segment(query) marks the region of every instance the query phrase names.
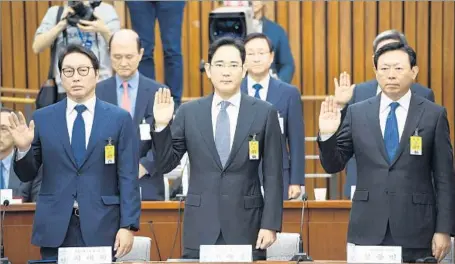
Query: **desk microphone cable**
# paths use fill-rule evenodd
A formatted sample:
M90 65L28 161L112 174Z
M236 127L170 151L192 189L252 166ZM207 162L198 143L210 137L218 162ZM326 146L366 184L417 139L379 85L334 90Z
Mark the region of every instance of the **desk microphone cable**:
M172 245L171 252L170 250L169 258L172 258L178 234L180 232L181 220L182 203L185 199L185 196L181 194L176 195L179 199L178 215L176 233L175 231L174 239ZM182 251L182 244L180 240L180 247ZM183 238L183 233L182 236Z
M152 233L153 237L156 247L157 253L158 253L159 261L162 261L162 257L161 256L159 247L158 242L156 238L156 237L153 226L153 221L148 221L150 229Z

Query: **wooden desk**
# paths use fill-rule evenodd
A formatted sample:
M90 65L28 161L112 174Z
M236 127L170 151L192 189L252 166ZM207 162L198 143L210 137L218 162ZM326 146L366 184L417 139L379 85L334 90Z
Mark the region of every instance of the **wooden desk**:
M351 204L350 201L310 201L306 203L303 230L303 238L305 250L314 260L346 260L346 242L347 226ZM182 224L176 235L179 212L179 202L143 202L140 224L140 231L135 234L141 236L147 236L152 238L152 245L151 250L152 260L162 260L168 259L171 254L172 245L176 236L175 247L172 254L172 258L179 258L181 250L181 236ZM31 259L40 259L39 248L30 244L35 206L32 202L31 204L11 205L6 208L4 227L4 235L5 255L14 263L24 263ZM302 201L286 201L284 205L283 226L283 232L300 232L300 224ZM183 212L184 203L180 205Z

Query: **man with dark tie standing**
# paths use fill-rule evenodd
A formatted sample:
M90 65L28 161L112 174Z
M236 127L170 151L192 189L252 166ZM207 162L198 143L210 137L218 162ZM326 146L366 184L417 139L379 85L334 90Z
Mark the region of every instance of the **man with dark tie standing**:
M272 105L240 93L240 84L245 74L245 50L242 42L232 38L220 38L211 44L208 54L208 62L205 66L206 72L214 87L214 93L208 96L182 105L176 113L174 121L169 125L174 113L173 100L168 89L160 89L156 94L154 107L155 129L152 135L156 161L165 173L175 169L183 155L188 152L191 174L185 206L183 241L183 258L199 259L199 245L230 244L253 245L253 259L266 259L266 250L276 239L276 232L281 231L283 202L282 156L281 136L277 113ZM261 161L264 174L264 197L262 196L258 172L258 168Z
M412 48L401 43L389 43L378 50L373 57L377 80L383 92L378 95L362 102L350 106L347 110L346 118L341 122L341 114L333 97L322 103L319 124L320 135L318 141L320 150L321 164L328 173L336 173L342 170L354 153L356 157L358 176L356 189L354 194L348 232L347 242L360 245L390 245L402 247L402 257L404 262L413 263L418 259L434 256L440 262L449 251L451 234L455 233L455 201L454 197L455 181L453 174L453 156L446 109L412 93L410 87L417 75L416 55Z
M58 66L64 87L67 93L67 98L53 105L37 110L28 127L21 112L18 116L13 113L9 118L10 124L8 129L18 150L15 160L14 169L21 181L32 181L41 165L43 170L43 180L36 207L32 238L32 243L40 247L42 259L56 260L58 256L58 247L111 246L117 258L130 252L133 241L133 232L139 229L140 203L137 175L138 175L137 139L130 115L122 109L97 99L95 95L95 89L99 74L99 63L93 52L79 45L69 45L60 56Z

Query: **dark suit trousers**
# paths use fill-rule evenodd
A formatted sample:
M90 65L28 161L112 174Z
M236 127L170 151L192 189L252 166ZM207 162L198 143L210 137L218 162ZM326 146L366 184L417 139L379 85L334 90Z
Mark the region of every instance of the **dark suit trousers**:
M199 250L186 248L184 246L183 252L182 259L199 259ZM267 260L266 259L266 250L257 250L253 248L253 261ZM215 244L216 245L226 245L226 243L223 236L221 232L220 233ZM254 244L253 247L255 246Z
M432 255L431 244L430 246L429 244L430 248L402 248L402 261L405 263L415 263L417 259L422 258L431 257ZM380 245L388 246L392 246L397 245L394 241L393 237L392 236L389 224L387 224L387 228L385 236L383 241Z

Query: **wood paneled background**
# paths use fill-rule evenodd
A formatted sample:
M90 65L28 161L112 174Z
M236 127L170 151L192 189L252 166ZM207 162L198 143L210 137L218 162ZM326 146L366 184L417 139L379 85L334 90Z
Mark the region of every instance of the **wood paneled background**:
M291 48L296 64L296 71L293 82L301 91L302 95L317 95L334 94L333 78L343 71L350 72L353 82L357 83L374 78L372 67L372 41L379 32L393 28L404 32L411 46L416 50L420 69L417 81L434 89L436 102L447 107L453 144L454 106L454 59L455 2L451 1L353 1L267 1L266 16L277 22L288 32ZM46 78L50 54L48 50L36 56L31 49L35 31L49 6L62 3L59 1L1 1L1 49L2 55L1 86L18 88L37 89ZM211 87L207 78L198 71L201 58L206 60L208 47L208 13L219 4L211 1L188 1L186 7L182 35L184 66L184 96L195 97L211 93ZM304 101L305 135L311 137L316 135L320 102ZM157 26L156 62L157 80L163 82L163 55ZM129 13L123 1L107 1L114 4L124 26L130 28ZM327 179L307 179L307 190L313 200L312 188L326 186ZM307 173L323 172L318 160L307 160ZM315 142L307 142L307 155L318 154ZM343 175L337 189L341 192L344 179ZM20 110L23 105L14 105Z

